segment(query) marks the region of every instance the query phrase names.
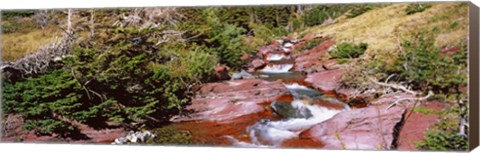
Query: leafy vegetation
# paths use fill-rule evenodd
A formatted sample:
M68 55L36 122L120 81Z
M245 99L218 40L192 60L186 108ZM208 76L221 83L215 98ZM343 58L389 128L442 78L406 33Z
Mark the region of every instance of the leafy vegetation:
M436 131L429 130L427 132L425 141L418 143L417 146L422 149L427 150L467 150L468 148L468 141L465 136L461 136L454 132L450 132L440 131L434 130Z
M72 126L68 124L65 120L61 119L61 116L76 116L75 113L81 113L82 109L80 109L89 103L78 103L77 101L85 98L82 94L82 90L79 84L76 82L68 71L58 70L48 74L35 78L29 78L25 81L13 84L9 83L4 84L2 107L5 113L19 113L26 116L26 121L23 128L26 130L34 130L38 133L43 134L48 134L54 132L58 132L66 130L74 130Z
M368 45L367 43L361 43L357 45L350 43L339 43L333 50L329 52L329 55L334 58L344 59L347 58L356 58L362 55L366 50L367 49Z
M2 11L2 18L7 19L13 18L16 17L29 17L34 15L35 13L35 11L33 10L17 10L15 11Z
M441 55L440 50L435 47L435 29L432 31L425 31L414 34L414 38L410 41L405 41L402 43L403 53L396 61L391 71L388 72L391 74L399 74L399 78L402 80L411 80L410 85L415 89L424 91L427 90L434 90L436 89L441 90L445 93L449 93L449 89L456 89L460 86L466 86L467 80L465 73L467 62L467 55L465 49L463 48L459 51L454 53L451 57L449 56Z
M435 99L444 102L449 106L448 110L441 112L423 109L422 107L414 109L417 112L440 114L442 118L433 129L427 131L427 135L424 141L418 143L418 147L422 149L435 150L466 150L467 136L459 134L460 125L459 120L466 117L468 113L468 105L464 104L467 95L459 89L467 85L467 54L463 41L458 42L459 50L452 52L443 52L435 46L435 39L439 29L433 29L412 33L411 38L403 40L398 54L377 54L376 58L366 61L361 65L366 67L363 76L346 76L344 83L353 87L357 87L366 83L365 74L379 78L383 80L390 76L390 80L394 80L400 82L414 90L424 93L432 91L436 94ZM361 73L357 71L355 74Z
M422 12L431 7L431 5L430 4L414 3L413 4L409 4L405 10L405 11L407 14L408 15L420 12Z
M176 129L174 126L165 126L165 127L154 129L153 132L156 136L152 141L152 143L162 144L177 145L182 145L201 144L192 140L192 136L190 131Z
M457 132L459 127L457 122L458 118L457 114L460 113L458 107L454 107L452 108L448 108L440 112L441 119L430 129L426 131L426 136L424 140L419 142L415 143L418 148L424 150L467 150L469 145L468 142L468 138L466 135L462 135Z
M346 63L365 54L371 53L367 57L374 57L352 67L361 67L367 74L378 78L383 82L388 76L395 75L390 79L401 82L415 90L423 91L432 90L437 95L446 96L444 100L453 107L437 125L434 129L428 131L426 140L418 144L419 148L448 150L452 149L465 150L467 143L465 136L459 134L458 117L465 112L460 111L463 106L451 104L467 96L459 90L466 85L467 54L464 44L460 43L460 51L449 54L442 53L439 48L450 42L448 41L438 43L438 30L415 33L400 44L401 48L395 51L387 50L397 46L395 37L391 37L392 33L402 35L418 24L423 27L438 26L445 32L455 33L464 30L466 19L452 20L465 10L463 5L456 6L443 14L426 16L428 23L409 22L418 21L413 14L399 20L388 13L364 13L382 5L365 4L367 5L335 5L304 7L295 6L178 8L178 19L173 19L172 24L158 24L165 19L148 19L120 26L114 23L125 19L116 17L136 13L130 9L108 10L99 10L94 13L79 10L74 17L75 43L70 55L62 59L63 67L39 76L27 78L18 82L5 82L2 99L4 112L26 116L24 130L33 130L40 134L70 134L75 132L77 124L98 125L99 122L114 122L133 128L146 125L155 126L180 113L199 84L215 80L212 76L213 68L218 65L227 65L235 70L241 70L246 61L239 60L242 55L253 53L258 46L262 46L293 32L300 32L311 27L323 24L344 15L347 16L336 26L325 26L326 35L335 34L336 38L341 40L355 37L358 42L370 42L361 44L341 43L328 54L333 58L337 58L337 63ZM3 12L2 32L6 34L2 42L6 47L3 60L14 60L37 48L43 44L50 43L52 37L59 33L59 27L51 26L41 30L35 21L31 19L34 12ZM154 130L158 137L150 142L165 144L193 144L190 133L169 126ZM430 8L429 4L413 4L405 7L387 7L381 11L392 9L397 12L405 11L410 15ZM57 21L50 21L49 25L59 25L66 18L64 13L53 12L48 15ZM349 74L351 84L357 85L365 83L366 79L358 76L365 73ZM323 40L314 40L300 50L308 50L320 44ZM416 112L435 113L439 112L417 108ZM450 7L440 5L432 11ZM157 23L153 26L142 26L149 22ZM447 38L457 41L460 36ZM178 37L166 33L179 33ZM364 105L365 101L358 101L358 105ZM89 16L95 18L91 25ZM372 14L381 16L373 19ZM364 22L362 26L354 22ZM406 28L392 28L387 26L402 27ZM25 48L26 44L35 44ZM375 31L383 31L381 35Z

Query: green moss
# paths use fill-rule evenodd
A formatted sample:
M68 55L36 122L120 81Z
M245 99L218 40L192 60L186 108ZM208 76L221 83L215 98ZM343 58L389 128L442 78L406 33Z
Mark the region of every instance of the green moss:
M174 125L169 125L164 127L155 129L152 132L157 136L153 139L146 142L149 143L158 144L169 145L184 145L199 144L198 142L194 142L192 139L192 135L190 131L177 129Z
M426 115L431 114L441 114L441 111L429 109L424 107L416 107L414 110L414 112L418 112L422 113Z

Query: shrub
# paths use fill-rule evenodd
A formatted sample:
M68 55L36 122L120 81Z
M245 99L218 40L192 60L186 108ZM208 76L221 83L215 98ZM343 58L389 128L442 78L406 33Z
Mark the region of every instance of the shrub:
M365 4L363 5L359 5L350 10L350 11L347 15L348 18L353 18L363 14L364 13L374 8L373 7L371 4Z
M414 3L413 4L409 4L405 10L405 11L407 14L408 15L420 12L422 12L431 7L431 5L430 4Z
M205 47L172 42L161 46L156 45L156 37L162 33L162 27L141 29L133 28L116 28L108 31L93 39L98 44L82 44L72 49L73 55L63 60L65 67L48 74L43 75L13 84L6 84L3 97L5 102L4 111L8 113L17 113L27 116L24 128L28 130L34 130L41 134L66 133L76 130L72 122L78 122L97 127L100 123L109 121L125 123L136 123L145 124L162 122L167 120L171 114L176 112L183 107L189 99L189 90L193 84L208 80L212 73L214 66L218 64L217 57L208 53Z
M89 103L78 103L79 100L85 98L83 94L80 86L73 78L70 72L62 70L57 70L51 73L34 78L29 78L24 81L13 84L7 83L4 84L3 97L2 96L3 106L2 108L5 113L19 113L26 116L24 128L22 129L29 130L33 130L41 134L47 134L66 130L67 132L73 130L73 126L61 119L61 116L67 116L71 117L74 113L82 110Z
M3 11L1 12L2 18L7 19L8 19L15 17L29 17L34 15L35 13L35 11L33 10L10 10L6 11Z
M349 43L342 43L338 45L337 45L335 49L329 52L330 56L334 58L356 58L364 54L368 46L368 44L366 43L361 43L357 45Z
M326 40L323 39L315 39L311 41L306 45L300 49L298 50L300 51L304 51L309 50L319 45L320 44Z
M440 120L426 131L426 135L424 140L414 143L418 148L424 150L456 150L460 151L460 150L464 151L468 149L468 136L464 135L461 135L457 132L459 131L458 120L458 115L460 112L459 106L453 106L455 107L447 108L437 113L440 117ZM468 127L466 132L468 135Z
M425 140L416 144L419 149L426 150L450 150L448 151L455 150L467 150L468 148L468 140L466 137L456 134L458 133L453 132L449 132L433 130L427 130Z
M455 89L466 84L466 70L467 64L466 60L467 58L466 51L463 49L460 51L453 54L452 57L443 55L441 55L440 50L434 46L436 36L434 31L426 31L413 34L413 40L403 42L402 44L403 52L393 65L393 67L389 74L397 73L401 79L406 81L409 80L410 84L414 89L425 90L430 89L438 92L441 91L448 93L450 89Z

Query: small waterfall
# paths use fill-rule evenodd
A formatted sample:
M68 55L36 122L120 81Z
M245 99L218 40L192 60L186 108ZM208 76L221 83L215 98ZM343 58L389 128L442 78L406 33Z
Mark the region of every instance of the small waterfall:
M260 70L260 72L269 73L284 73L288 72L292 69L294 65L292 64L280 64L278 65L268 65L264 68Z
M283 84L287 87L294 97L294 99L291 103L287 102L274 102L270 105L274 111L284 119L278 121L260 120L255 124L247 128L247 133L248 131L252 143L242 142L230 136L228 138L235 146L246 147L279 147L285 140L297 137L303 131L334 116L336 114L342 111L349 110L348 105L343 109L331 109L329 108L311 104L305 102L304 98L311 99L323 96L320 92L297 83L290 84Z
M278 121L274 121L262 120L251 126L247 128L252 143L241 142L232 137L228 138L237 146L243 147L272 146L277 147L281 145L283 141L289 139L297 137L302 131L307 129L314 125L322 122L332 117L339 112L344 110L339 110L329 109L317 106L305 104L298 100L294 100L291 104L295 109L300 110L308 110L313 116L306 118L296 118L286 119Z
M269 54L266 56L266 60L269 61L279 61L287 57L283 54Z

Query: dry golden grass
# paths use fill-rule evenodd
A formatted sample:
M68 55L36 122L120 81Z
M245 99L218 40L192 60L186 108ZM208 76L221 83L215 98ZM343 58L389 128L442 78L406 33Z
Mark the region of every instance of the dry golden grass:
M337 42L365 42L369 44L369 48L365 53L370 55L385 51L388 52L396 51L399 47L398 42L407 37L413 32L424 30L430 30L436 27L440 30L436 42L437 47L443 47L447 45L453 45L457 43L468 35L468 5L465 3L431 3L432 7L424 11L410 15L406 15L405 9L408 4L404 3L393 4L389 6L372 10L354 18L348 19L344 17L340 17L337 23L322 27L316 27L307 30L314 33L319 33L323 32L324 35L332 35Z
M39 48L43 46L53 42L55 36L61 36L60 33L54 31L49 29L41 30L42 29L37 29L31 31L27 33L14 33L2 34L2 59L6 61L13 61L22 57L28 53L35 51Z

